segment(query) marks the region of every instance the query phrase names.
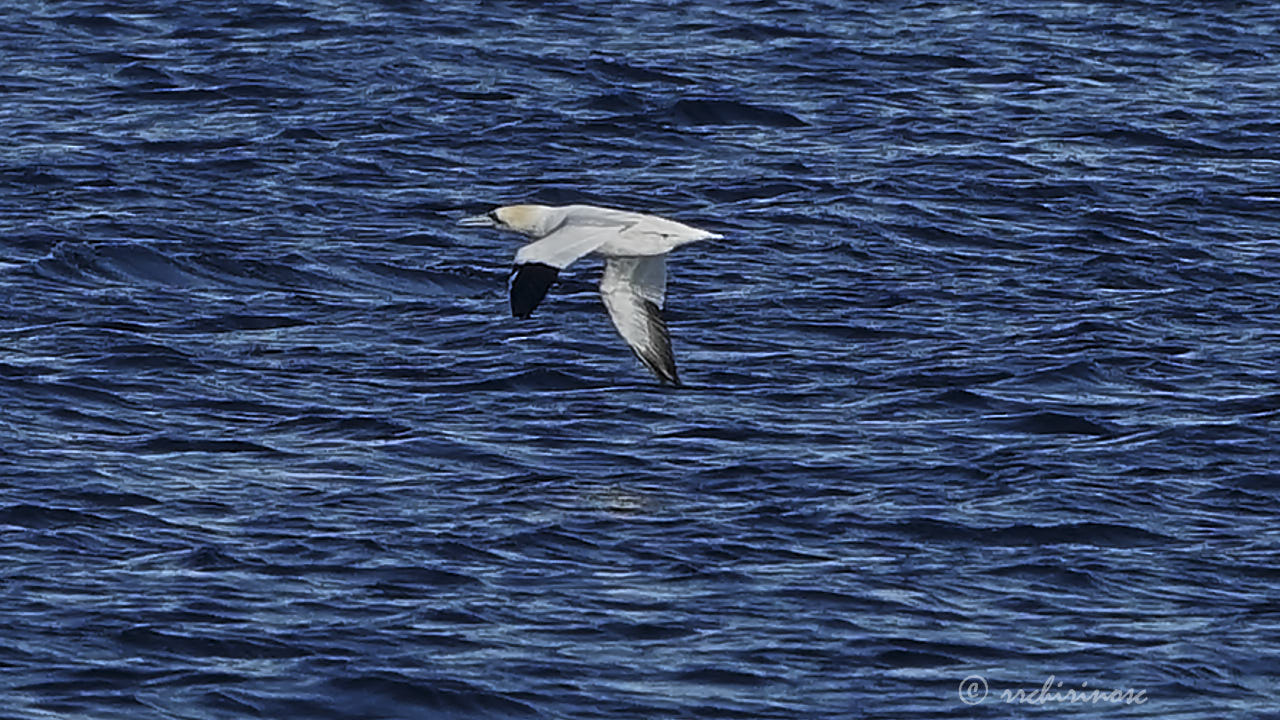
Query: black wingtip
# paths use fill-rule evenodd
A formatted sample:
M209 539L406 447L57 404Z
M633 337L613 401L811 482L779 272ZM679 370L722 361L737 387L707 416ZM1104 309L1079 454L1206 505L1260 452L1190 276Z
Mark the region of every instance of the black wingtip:
M652 336L657 340L649 352L642 353L633 348L638 358L661 382L679 388L682 384L678 376L673 352L665 320L660 306L646 299L644 305Z
M558 276L559 269L553 266L541 263L528 263L516 266L511 282L510 293L512 316L523 319L530 317L533 311L542 300Z
M642 362L658 380L661 384L673 387L681 387L683 384L676 373L674 364L667 365L659 364L650 358L637 354L637 356Z
M676 374L674 366L669 366L660 364L654 358L648 357L637 352L635 355L640 361L652 374L659 383L664 386L679 387L683 385Z

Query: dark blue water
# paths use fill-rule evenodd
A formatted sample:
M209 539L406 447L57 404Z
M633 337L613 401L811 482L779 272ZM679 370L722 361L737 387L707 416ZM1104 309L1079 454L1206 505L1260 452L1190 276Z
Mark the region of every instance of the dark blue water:
M1280 676L1280 149L1280 30L1272 3L639 2L597 6L554 2L68 2L7 2L0 22L0 708L11 718L394 718L1277 717ZM510 319L505 286L517 239L453 226L459 216L517 201L602 204L666 215L728 236L674 254L667 307L685 389L659 387L615 335L595 292L599 263L575 264L531 321ZM1011 704L1047 683L1065 689L1129 690L1131 702ZM989 689L963 698L961 680L977 674Z

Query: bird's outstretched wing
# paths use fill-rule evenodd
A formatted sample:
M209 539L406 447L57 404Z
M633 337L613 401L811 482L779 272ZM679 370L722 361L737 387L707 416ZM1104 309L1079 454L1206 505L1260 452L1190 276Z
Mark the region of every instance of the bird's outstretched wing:
M627 229L630 225L611 222L606 224L567 221L542 238L520 248L516 256L510 286L512 315L519 318L528 318L555 281L560 270L589 253Z
M665 255L639 257L611 257L606 262L600 288L603 300L618 331L642 363L660 379L674 385L680 385L666 323L662 315L666 284Z

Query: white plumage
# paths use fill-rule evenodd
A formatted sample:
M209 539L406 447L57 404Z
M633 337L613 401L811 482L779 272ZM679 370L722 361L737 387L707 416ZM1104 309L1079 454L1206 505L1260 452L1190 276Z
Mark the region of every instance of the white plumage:
M666 254L676 247L702 239L718 239L719 235L651 215L584 205L555 207L540 205L503 206L483 215L462 219L461 226L492 227L517 232L535 239L517 251L511 284L511 304L514 317L528 317L554 282L560 270L592 251L607 258L600 286L601 296L615 327L643 364L660 379L675 385L680 385L663 312L666 280Z

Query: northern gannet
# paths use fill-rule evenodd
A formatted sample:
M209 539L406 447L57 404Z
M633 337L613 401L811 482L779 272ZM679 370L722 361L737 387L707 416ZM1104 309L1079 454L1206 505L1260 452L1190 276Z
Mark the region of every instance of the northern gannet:
M680 386L666 324L662 314L666 285L666 254L675 248L698 240L723 238L719 235L663 218L632 212L586 205L552 206L525 204L500 207L482 215L461 219L458 224L469 227L491 227L520 233L535 240L518 249L510 283L511 313L518 318L528 318L557 278L559 271L592 251L606 258L600 286L601 297L617 330L643 364L660 380Z

